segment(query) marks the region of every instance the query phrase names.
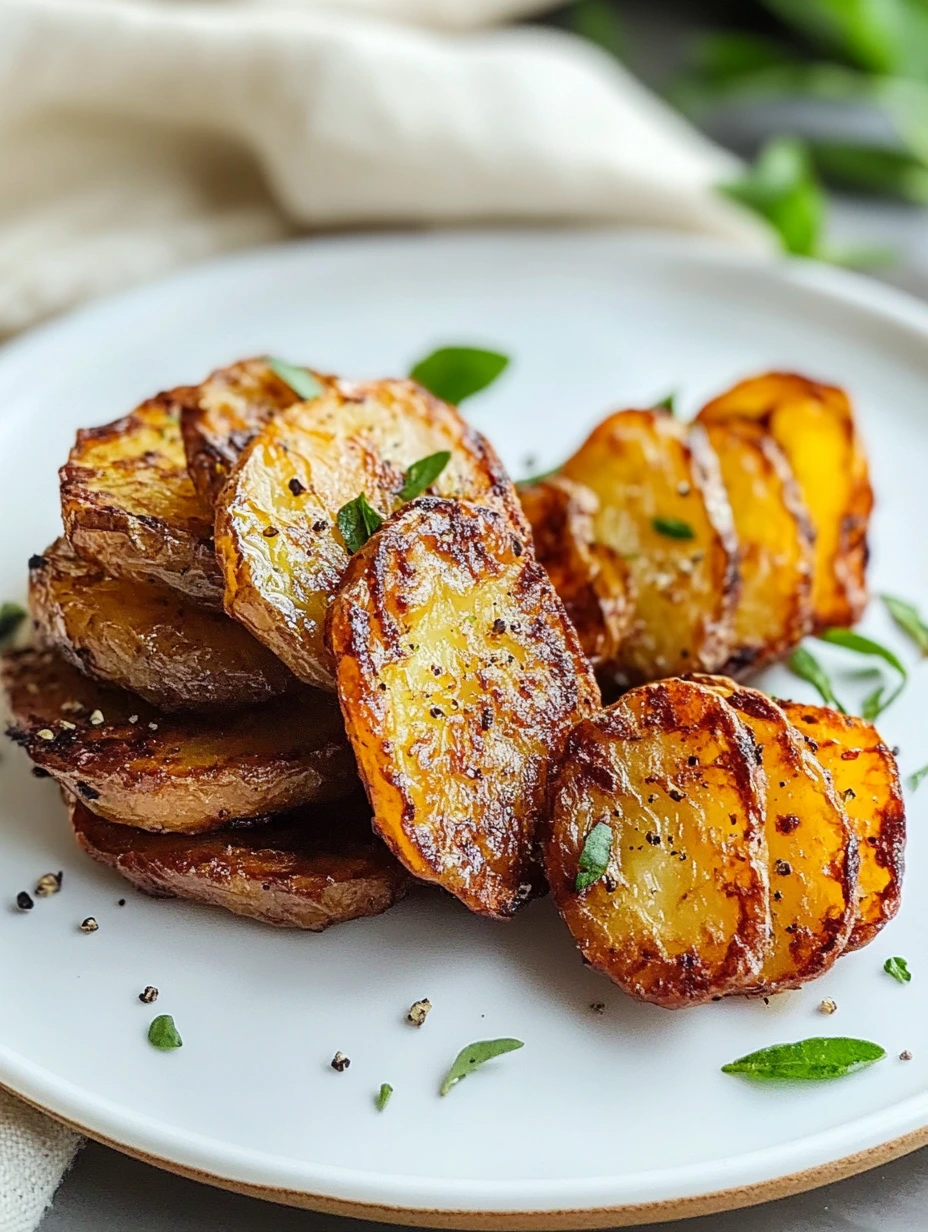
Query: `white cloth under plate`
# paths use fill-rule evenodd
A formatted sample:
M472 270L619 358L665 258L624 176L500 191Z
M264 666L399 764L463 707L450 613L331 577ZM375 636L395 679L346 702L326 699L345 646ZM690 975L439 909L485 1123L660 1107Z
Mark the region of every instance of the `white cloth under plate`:
M80 1145L80 1136L0 1090L0 1229L4 1232L33 1232Z

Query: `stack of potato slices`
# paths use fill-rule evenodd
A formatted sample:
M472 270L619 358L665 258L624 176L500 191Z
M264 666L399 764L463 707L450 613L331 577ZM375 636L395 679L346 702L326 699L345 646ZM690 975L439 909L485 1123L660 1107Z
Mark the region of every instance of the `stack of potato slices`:
M410 380L352 382L256 357L155 397L113 424L80 432L60 478L64 535L30 562L30 603L37 643L2 658L14 738L63 788L78 845L149 893L207 902L278 925L313 929L386 910L418 882L443 887L475 913L505 919L548 884L584 955L635 996L673 1007L737 992L762 995L825 972L843 950L867 943L898 908L905 824L894 761L870 725L820 708L778 703L728 678L781 657L810 630L855 620L865 602L866 527L871 500L865 459L844 394L794 376L769 376L740 384L685 427L664 410L622 411L607 418L556 475L516 490L490 444L450 406ZM595 673L630 691L604 711Z

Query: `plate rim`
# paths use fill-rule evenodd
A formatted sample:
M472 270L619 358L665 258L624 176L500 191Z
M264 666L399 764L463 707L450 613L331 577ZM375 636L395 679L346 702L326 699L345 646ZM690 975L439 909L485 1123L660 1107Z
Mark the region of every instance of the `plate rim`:
M747 1184L646 1201L564 1207L555 1203L544 1209L516 1209L507 1204L483 1210L429 1204L428 1182L446 1189L471 1182L403 1176L406 1188L419 1187L424 1201L412 1207L314 1192L233 1176L235 1157L226 1149L224 1170L215 1172L152 1149L158 1135L146 1130L146 1117L131 1113L134 1131L114 1138L93 1122L108 1121L109 1130L118 1129L116 1107L98 1099L83 1106L84 1121L70 1118L78 1103L52 1072L40 1069L0 1043L0 1087L92 1139L171 1172L220 1187L288 1205L378 1221L436 1227L534 1229L602 1228L688 1217L744 1207L814 1188L872 1168L928 1144L928 1091L854 1120L858 1139L881 1138L860 1149L845 1154L837 1141L847 1126L837 1126L802 1141L837 1153L807 1168L784 1172ZM413 232L401 231L298 238L213 257L61 314L0 346L0 389L17 379L31 355L74 327L93 328L95 318L140 305L168 288L184 286L298 252L326 256L364 248L495 243L518 244L551 240L585 247L607 244L612 252L694 262L707 269L752 270L825 298L836 307L851 307L924 344L928 339L928 306L910 294L855 273L806 260L739 250L718 240L645 229L526 227ZM327 1167L335 1188L336 1173L347 1183L389 1179L366 1171ZM897 1129L905 1122L907 1103L909 1128L887 1139L879 1123L891 1114ZM191 1156L197 1136L184 1132L176 1154ZM795 1140L749 1154L768 1156L795 1149ZM609 1178L575 1178L569 1185L589 1189ZM676 1175L708 1170L705 1164L675 1168ZM480 1182L484 1195L511 1182ZM270 1158L237 1147L235 1153L259 1161ZM549 1194L558 1182L541 1182L534 1187ZM731 1165L731 1157L709 1165L717 1170ZM223 1145L213 1139L199 1138L202 1147Z

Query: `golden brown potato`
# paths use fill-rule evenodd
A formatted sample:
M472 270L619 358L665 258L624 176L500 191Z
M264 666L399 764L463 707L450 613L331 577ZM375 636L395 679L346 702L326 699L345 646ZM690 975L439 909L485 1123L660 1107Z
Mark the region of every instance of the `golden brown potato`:
M373 810L375 828L413 875L446 888L478 914L508 917L530 893L535 879L535 826L544 811L548 770L572 724L599 705L598 689L576 635L543 569L514 531L507 513L459 502L425 497L400 510L353 558L329 612L328 639L336 666L339 701Z
M744 991L766 994L798 986L828 970L844 950L856 919L858 859L857 839L831 783L805 741L775 702L757 690L741 687L726 678L697 678L724 697L752 731L766 776L766 831L769 862L773 943L753 986Z
M77 557L65 540L59 539L41 556L30 561L29 608L43 645L55 648L76 667L99 680L125 688L164 710L206 710L255 704L282 694L298 684L284 665L244 629L223 614L197 607L167 587L108 577L101 568Z
M829 773L858 839L860 858L857 916L847 949L854 950L868 944L899 909L904 868L905 808L895 759L870 723L852 716L844 716L829 708L790 702L780 703L790 722L812 742L817 759Z
M271 417L300 400L298 395L268 364L265 358L259 357L241 361L215 371L200 385L189 389L183 399L181 409L181 430L191 479L205 506L210 508L215 504L218 494L245 447ZM330 379L312 371L313 378L322 385Z
M297 404L272 418L244 452L217 505L216 550L226 578L225 609L274 652L306 683L333 689L332 665L324 644L324 622L328 606L350 559L336 521L339 509L362 494L382 516L394 511L409 465L440 451L451 451L451 459L429 490L439 495L472 500L505 511L524 539L530 537L513 486L489 443L461 419L457 411L409 381L382 381L363 384L337 383L316 400Z
M150 834L102 820L71 796L67 802L77 844L94 859L110 867L146 893L222 907L234 913L277 926L321 931L333 924L382 913L403 897L412 879L370 830L370 809L346 801L336 806L315 806L271 820L268 824L198 835Z
M797 485L782 450L762 426L744 417L707 424L707 434L718 459L733 514L738 547L741 590L734 616L734 647L724 673L735 676L755 670L789 653L812 629L812 587L814 556L814 533Z
M728 659L732 643L732 620L738 595L737 548L731 514L714 455L701 429L690 431L663 410L617 412L604 420L562 468L563 475L592 489L600 503L593 523L596 542L614 551L628 567L635 599L631 628L623 640L614 664L618 678L628 684L698 670L715 670Z
M336 704L331 698L307 690L248 709L211 718L162 714L140 698L93 682L50 651L26 650L3 655L0 670L13 720L7 732L39 766L105 819L147 830L193 832L216 829L234 819L251 818L349 794L358 783Z
M707 426L743 416L761 424L780 446L792 468L816 534L812 602L816 629L851 626L859 619L866 604L867 529L873 501L865 452L856 428L850 401L843 390L788 373L772 373L742 382L703 408L697 419Z
M578 633L585 653L595 668L617 659L623 635L630 626L633 608L628 569L618 554L606 545L595 541L593 525L599 505L598 499L590 489L562 477L554 477L518 488L520 503L532 529L536 557L544 567Z
M628 691L615 705L578 724L570 734L551 791L552 813L546 845L546 869L556 904L586 960L634 997L671 1008L697 1004L741 989L756 978L771 940L762 778L750 732L723 699L693 682L670 679ZM577 890L581 856L593 829L603 825L609 859L600 878Z
M122 419L98 428L81 430L60 475L62 515L67 536L78 555L101 566L110 575L140 581L160 581L203 605L222 608L222 582L212 545L213 523L211 511L200 502L187 471L179 423L179 406L188 391L179 388L156 396Z

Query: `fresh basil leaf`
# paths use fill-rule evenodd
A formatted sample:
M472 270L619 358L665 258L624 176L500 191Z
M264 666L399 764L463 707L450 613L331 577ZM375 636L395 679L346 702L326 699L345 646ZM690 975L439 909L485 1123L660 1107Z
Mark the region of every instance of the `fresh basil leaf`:
M150 1025L148 1035L149 1042L156 1048L163 1050L179 1049L182 1045L182 1040L171 1015L163 1014L154 1018Z
M928 765L925 765L910 776L910 784L913 791L917 789L925 778L928 777Z
M307 401L320 396L323 391L322 387L309 371L304 368L293 365L286 361L277 357L267 356L264 360L274 373L296 393L301 400Z
M900 675L900 683L894 692L888 697L884 696L885 690L881 688L872 693L865 699L862 710L862 717L870 721L876 718L900 695L908 679L908 673L906 667L892 651L883 645L852 630L846 629L835 628L829 629L818 635L819 640L842 647L857 653L880 658L891 666Z
M404 485L398 494L399 498L404 501L410 501L419 495L429 487L446 467L451 457L450 451L440 451L424 458L414 463L406 470L404 478Z
M905 959L897 956L888 958L884 964L884 971L900 983L907 983L911 981L912 977Z
M588 833L578 861L578 870L575 883L575 889L580 892L597 881L605 874L610 859L614 835L611 826L605 822L598 822Z
M666 537L681 540L690 540L696 538L692 527L686 522L675 518L653 517L651 524L653 529L658 533Z
M819 693L825 703L843 714L848 713L834 693L829 676L811 653L803 647L798 647L788 659L788 666L793 673L814 686Z
M621 60L625 47L625 35L614 6L606 0L576 0L567 13L567 22L573 32L597 45L610 54Z
M825 211L825 197L814 175L808 152L803 142L793 137L779 137L766 143L753 166L740 179L719 185L720 192L764 217L777 232L785 252L812 257L819 251L823 232Z
M11 643L16 633L26 616L26 611L21 605L10 602L3 602L0 606L0 647L4 647Z
M441 1084L440 1093L444 1097L459 1082L471 1074L488 1060L523 1047L523 1042L513 1038L502 1038L493 1040L476 1041L460 1051Z
M829 182L842 188L898 198L916 204L928 204L928 168L922 160L907 151L889 146L872 146L850 143L814 141L809 143L810 156L818 173Z
M509 358L501 353L471 347L446 347L438 349L417 363L410 372L411 378L442 400L456 405L486 388L498 378L509 364Z
M928 655L928 627L915 606L909 602L894 596L882 594L881 598L895 624L909 636L923 655Z
M361 549L371 536L382 524L384 519L367 501L366 495L362 492L358 497L342 506L337 515L337 524L349 553L353 554Z
M767 7L788 24L827 50L874 74L918 78L928 76L928 10L922 0L765 0Z
M671 392L662 399L654 404L652 409L661 409L669 411L671 415L674 415L676 410L676 392Z
M722 1073L739 1074L760 1080L818 1080L836 1078L850 1074L885 1057L885 1049L868 1041L844 1037L814 1037L793 1043L774 1045L746 1055L722 1067Z
M383 1083L380 1087L379 1091L375 1099L375 1105L378 1111L383 1111L387 1105L393 1093L393 1087L388 1083Z

